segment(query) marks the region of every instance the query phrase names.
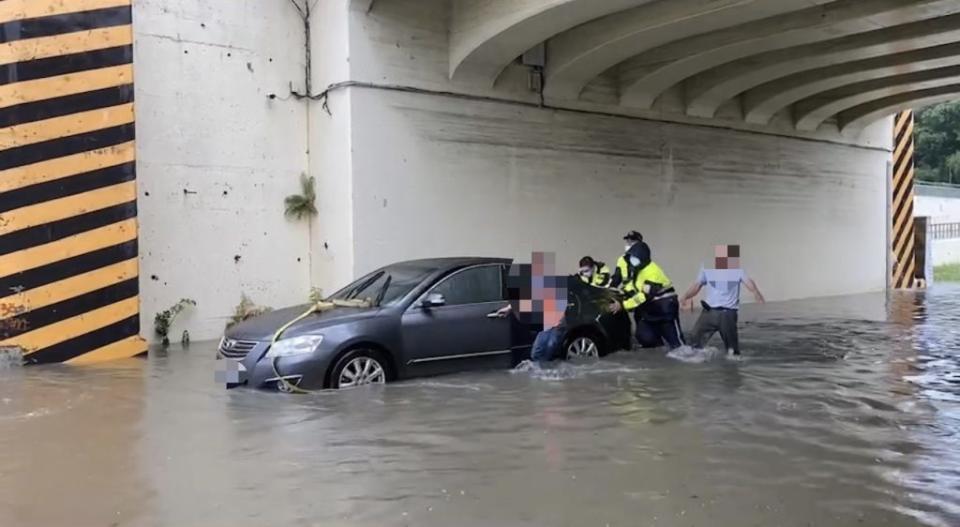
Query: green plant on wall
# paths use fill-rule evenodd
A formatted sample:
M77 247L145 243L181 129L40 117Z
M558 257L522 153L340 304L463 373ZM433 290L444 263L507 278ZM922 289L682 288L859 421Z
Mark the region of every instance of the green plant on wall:
M169 331L176 316L189 306L197 306L196 301L184 297L171 307L163 311L156 314L154 320L154 328L156 335L160 337L162 345L166 346L169 345Z
M298 220L305 218L309 219L315 216L318 212L315 204L316 194L314 186L315 182L314 177L309 177L305 174L301 174L300 180L301 188L301 193L289 195L284 199L285 207L285 215L289 218L294 218Z
M312 271L312 253L311 246L313 239L312 233L313 227L312 220L317 214L316 202L315 179L301 173L300 179L301 193L289 195L284 200L286 217L291 219L302 220L306 217L308 230L307 250L308 264L308 269ZM316 303L322 300L319 290L311 287L310 298L311 303Z
M248 319L272 310L270 307L261 306L257 306L247 295L242 293L240 302L235 308L234 313L227 324L227 329L235 325Z

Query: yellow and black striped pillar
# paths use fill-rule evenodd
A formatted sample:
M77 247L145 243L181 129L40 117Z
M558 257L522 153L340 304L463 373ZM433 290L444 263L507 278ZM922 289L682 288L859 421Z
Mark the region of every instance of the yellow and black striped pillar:
M27 363L69 362L84 363L133 356L147 351L145 343L139 336L139 327L131 5L129 0L0 0L0 345L21 349Z
M914 237L914 117L913 111L904 111L895 116L893 167L892 178L891 224L893 261L891 282L892 288L901 289L912 287L915 272Z

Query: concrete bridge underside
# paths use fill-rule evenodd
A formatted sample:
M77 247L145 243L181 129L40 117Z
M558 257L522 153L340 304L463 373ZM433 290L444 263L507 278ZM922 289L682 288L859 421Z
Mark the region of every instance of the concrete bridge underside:
M744 123L761 126L785 115L798 132L812 132L825 123L835 124L844 136L855 137L870 123L899 110L949 99L960 94L960 1L948 0L453 0L449 23L449 78L494 87L520 55L545 41L544 96L551 101L578 101L597 89L614 94L623 110L656 110L665 96L680 100L687 117L712 118L723 108L734 108Z

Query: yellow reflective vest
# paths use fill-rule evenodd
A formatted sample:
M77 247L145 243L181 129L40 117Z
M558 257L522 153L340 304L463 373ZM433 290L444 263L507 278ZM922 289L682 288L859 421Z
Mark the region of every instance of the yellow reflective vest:
M655 297L658 291L672 287L672 282L660 267L655 262L650 262L648 265L638 272L631 284L633 293L623 303L623 307L630 312L645 303L650 299Z
M630 274L630 267L626 255L621 255L616 262L616 271L614 276L619 277L612 280L612 285L615 287L619 287L625 292L629 293L634 291L634 283L629 280Z
M602 265L595 265L592 277L587 277L581 274L579 276L582 282L598 287L606 287L610 284L611 273L609 267L604 264Z

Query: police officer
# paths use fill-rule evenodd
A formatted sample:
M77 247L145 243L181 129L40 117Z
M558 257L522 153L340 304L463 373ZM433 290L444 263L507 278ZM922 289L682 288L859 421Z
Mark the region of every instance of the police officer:
M611 273L609 267L603 262L596 261L590 256L585 256L580 259L579 265L580 269L579 273L579 277L582 282L598 287L608 287L611 279Z
M627 281L631 288L622 304L615 301L610 304L610 311L615 314L622 309L633 313L636 321L636 339L642 347L657 347L664 343L673 350L685 344L679 321L679 301L671 281L660 267L651 260L649 250L643 242L633 244L627 255L628 268Z
M624 235L625 246L624 253L618 259L616 263L616 267L610 281L610 287L619 288L628 293L630 293L634 285L627 279L630 275L630 269L628 253L634 246L640 246L640 249L645 248L649 256L649 249L643 241L643 235L637 231L633 230Z

